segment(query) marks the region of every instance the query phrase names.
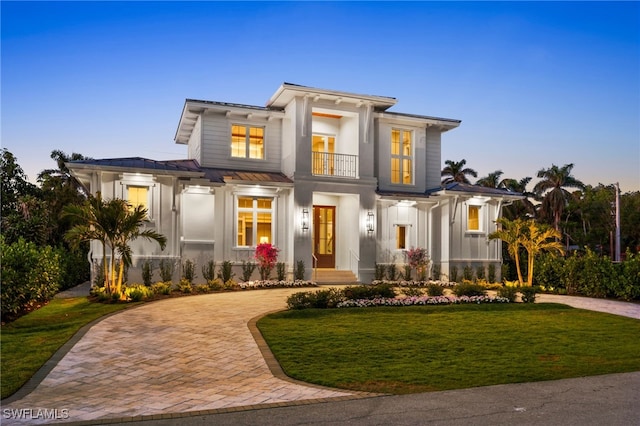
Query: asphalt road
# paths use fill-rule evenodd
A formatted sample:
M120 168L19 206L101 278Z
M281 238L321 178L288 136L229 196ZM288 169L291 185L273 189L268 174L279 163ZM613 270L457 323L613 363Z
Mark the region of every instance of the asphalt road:
M640 372L553 381L493 386L461 390L396 396L385 396L349 401L320 403L217 414L188 416L186 412L179 418L126 423L132 425L148 426L153 425L275 425L282 426L305 425L450 425L594 425L640 425Z

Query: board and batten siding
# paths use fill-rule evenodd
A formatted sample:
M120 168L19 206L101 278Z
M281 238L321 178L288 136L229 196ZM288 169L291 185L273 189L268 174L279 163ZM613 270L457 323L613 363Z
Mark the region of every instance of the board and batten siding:
M202 162L201 153L201 147L202 141L201 137L202 133L202 116L199 116L196 121L195 125L189 138L188 145L188 158L197 160L200 164Z
M215 167L233 169L279 172L281 165L281 154L282 120L278 119L269 120L261 118L253 120L248 120L244 117L228 117L217 114L208 114L203 117L202 136L202 150L201 165L205 167ZM231 158L231 124L247 125L265 128L265 159Z
M441 180L441 134L440 130L432 128L428 128L426 132L426 158L424 163L426 170L426 189L436 188L440 186Z

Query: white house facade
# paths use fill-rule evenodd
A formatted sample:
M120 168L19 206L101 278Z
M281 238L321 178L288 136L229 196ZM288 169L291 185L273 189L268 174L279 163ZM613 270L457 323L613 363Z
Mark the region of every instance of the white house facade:
M356 94L283 83L264 107L186 99L175 136L175 143L187 145L188 159L160 162L140 157L76 161L67 164L74 176L93 194L100 192L105 199L120 198L148 207L148 226L167 237L168 243L164 251L154 242L134 241L134 266L129 275L134 280L141 259L183 261L190 258L200 265L210 260L238 264L251 259L257 244L268 241L279 248L279 261L286 263L289 274L298 260L304 262L308 280L316 268L351 271L359 282L372 282L376 263L404 263L404 251L412 247L425 248L446 279L453 267L459 268L495 265L498 272L501 261L500 240L488 240L503 207L522 196L506 191L461 184L441 185L441 135L461 125L457 120L387 111L396 104L395 98ZM103 257L98 244L93 244L91 254L96 263Z

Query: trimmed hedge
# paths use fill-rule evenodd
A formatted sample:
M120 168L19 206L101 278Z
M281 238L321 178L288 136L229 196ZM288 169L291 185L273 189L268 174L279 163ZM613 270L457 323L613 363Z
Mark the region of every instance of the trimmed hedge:
M580 295L589 297L614 298L629 300L640 300L640 255L627 252L626 261L618 263L612 262L609 258L599 256L589 249L582 255L575 254L566 258L556 257L547 253L541 254L535 263L534 284L540 286L545 290L573 295Z

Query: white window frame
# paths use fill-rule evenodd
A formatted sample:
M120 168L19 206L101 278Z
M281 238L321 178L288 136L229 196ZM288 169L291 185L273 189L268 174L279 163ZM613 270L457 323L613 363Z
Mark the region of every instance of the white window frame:
M397 159L399 160L400 182L393 182L393 168L391 162L389 163L390 171L389 177L391 185L396 185L411 186L415 185L415 131L406 128L398 127L392 127L390 131L390 144L389 146L390 160ZM411 137L411 151L409 155L404 155L402 147L402 133L409 133ZM411 183L404 183L403 173L404 171L404 162L408 158L411 162ZM396 155L392 153L393 151L392 145L393 143L391 136L395 130L400 132L399 150L399 154Z
M229 154L230 158L242 160L257 161L265 161L267 157L267 129L265 125L261 125L253 123L231 122L229 128ZM250 157L250 151L251 147L250 140L250 132L251 128L261 128L263 131L263 158L254 158ZM233 153L232 139L233 137L233 126L237 126L244 127L246 132L245 141L245 157L234 156Z
M471 203L467 203L466 210L466 223L465 227L466 229L466 233L471 234L484 234L486 231L484 226L485 213L485 209L486 211L485 205L481 204ZM469 229L469 218L470 217L469 212L472 207L477 208L478 212L478 229Z
M403 222L401 223L393 223L393 247L395 251L401 252L406 251L410 246L411 248L410 242L411 238L410 237L410 229L412 226L412 224ZM398 227L405 227L405 248L398 248Z
M156 183L152 181L152 177L150 176L139 177L135 176L125 176L120 180L121 190L120 198L129 203L129 187L147 188L147 215L146 220L153 223L155 219L154 198L154 192L156 187Z
M271 194L258 195L254 194L238 193L234 195L234 222L233 247L237 249L251 249L256 247L256 245L260 243L257 240L258 225L257 218L258 213L271 213L271 239L270 244L276 246L276 205L277 197ZM239 231L238 227L239 213L241 212L252 212L253 222L253 233L252 237L253 245L238 245L238 237ZM253 202L253 206L250 208L240 208L238 205L239 198L252 198ZM271 209L257 208L257 198L267 199L271 199Z

